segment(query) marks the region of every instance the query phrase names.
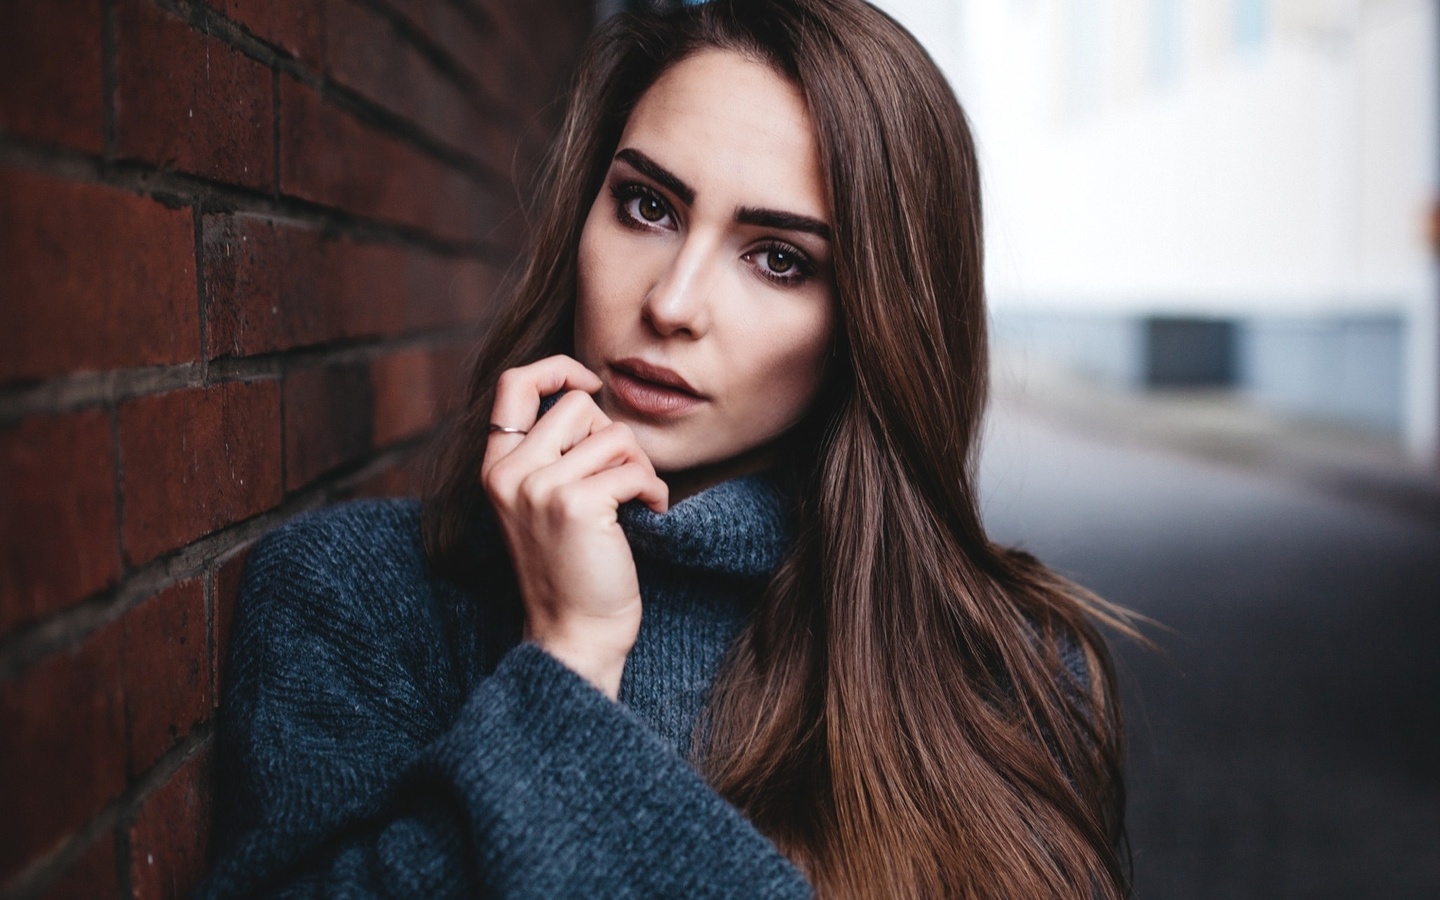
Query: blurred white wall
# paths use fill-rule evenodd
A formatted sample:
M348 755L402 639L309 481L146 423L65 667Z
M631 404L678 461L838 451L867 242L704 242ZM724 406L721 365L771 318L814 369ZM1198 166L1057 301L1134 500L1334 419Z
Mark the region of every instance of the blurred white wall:
M1436 282L1426 228L1437 179L1436 21L1432 0L881 0L878 4L912 29L950 76L975 126L986 182L990 289L997 315L1123 316L1161 314L1300 323L1393 322L1398 352L1373 343L1371 367L1394 366L1393 383L1351 374L1355 409L1394 402L1394 426L1417 453L1434 456L1440 424L1440 365L1437 361ZM1338 388L1304 374L1327 366L1320 344L1256 338L1251 354L1285 354L1303 346L1306 358L1250 360L1250 370L1282 372L1291 364L1289 393L1309 391L1317 411Z

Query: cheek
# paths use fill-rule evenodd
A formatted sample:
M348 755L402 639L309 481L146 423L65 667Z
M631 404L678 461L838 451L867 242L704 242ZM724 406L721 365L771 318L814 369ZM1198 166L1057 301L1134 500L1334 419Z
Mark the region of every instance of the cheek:
M829 298L816 302L822 310L787 323L782 327L757 328L749 343L756 363L752 370L750 395L755 403L767 409L780 430L793 424L817 395L823 382L833 326Z
M577 252L577 276L574 332L575 354L581 363L592 369L606 339L603 326L612 317L606 308L616 293L614 274L607 267L607 263L614 255L605 253L603 231L594 220L596 214L594 209L583 229Z

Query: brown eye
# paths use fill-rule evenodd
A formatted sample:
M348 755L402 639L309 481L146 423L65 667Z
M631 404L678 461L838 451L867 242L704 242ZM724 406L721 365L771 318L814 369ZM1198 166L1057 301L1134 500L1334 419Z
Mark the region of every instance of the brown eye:
M790 287L795 287L805 283L816 274L816 267L803 252L790 245L776 242L764 244L745 254L743 258L753 266L757 274L779 285Z
M773 249L768 252L768 264L771 271L777 274L785 274L795 267L795 260L792 254L782 249Z
M645 220L652 223L658 222L666 217L666 209L664 203L657 197L652 195L639 197L638 208L639 215Z

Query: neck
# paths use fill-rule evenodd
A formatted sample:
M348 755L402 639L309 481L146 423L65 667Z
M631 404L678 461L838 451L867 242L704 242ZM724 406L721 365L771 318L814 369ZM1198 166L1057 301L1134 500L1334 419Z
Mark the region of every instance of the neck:
M774 441L731 458L715 463L682 470L658 473L670 489L669 502L671 506L691 496L732 478L759 473L771 467L776 457L776 447Z

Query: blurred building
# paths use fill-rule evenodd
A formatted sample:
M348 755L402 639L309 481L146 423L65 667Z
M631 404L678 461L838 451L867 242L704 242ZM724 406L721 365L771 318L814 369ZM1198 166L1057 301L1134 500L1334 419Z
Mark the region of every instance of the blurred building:
M974 122L986 174L990 285L998 336L1006 345L1119 385L1209 385L1233 388L1270 409L1392 434L1423 458L1435 459L1440 438L1440 364L1431 212L1437 181L1436 13L1431 0L882 0L881 5L914 30L948 73Z

